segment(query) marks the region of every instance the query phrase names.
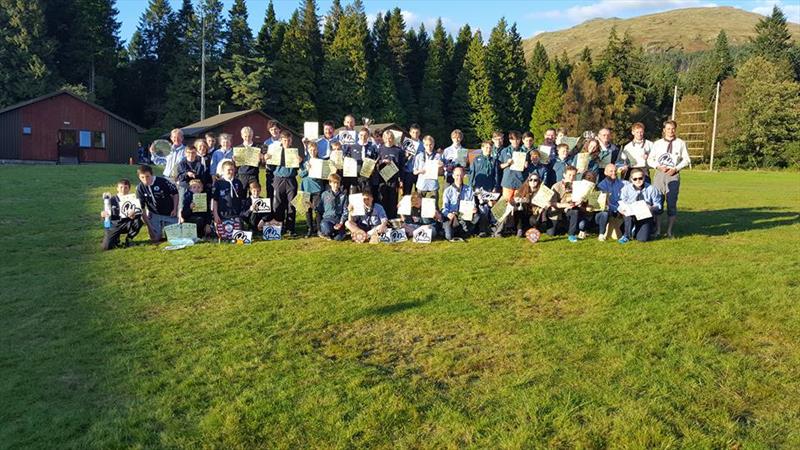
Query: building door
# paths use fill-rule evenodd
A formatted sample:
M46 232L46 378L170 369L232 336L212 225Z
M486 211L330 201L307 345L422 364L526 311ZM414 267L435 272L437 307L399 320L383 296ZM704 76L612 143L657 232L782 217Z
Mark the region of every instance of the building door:
M58 132L58 158L59 162L73 162L77 163L79 154L78 137L77 130L65 129L60 129Z

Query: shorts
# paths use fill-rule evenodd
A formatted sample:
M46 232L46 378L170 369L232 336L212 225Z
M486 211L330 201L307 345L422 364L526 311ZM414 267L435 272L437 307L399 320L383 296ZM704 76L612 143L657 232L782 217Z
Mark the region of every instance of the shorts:
M155 213L151 213L148 227L149 227L151 234L159 238L163 238L163 228L169 225L178 223L178 219L177 217L161 215Z

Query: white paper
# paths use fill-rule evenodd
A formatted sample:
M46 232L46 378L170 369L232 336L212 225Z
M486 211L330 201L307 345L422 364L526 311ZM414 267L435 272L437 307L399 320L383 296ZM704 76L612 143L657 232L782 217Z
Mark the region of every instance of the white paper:
M422 198L421 201L421 218L435 218L436 208L436 198Z
M404 195L401 199L398 205L397 213L400 215L410 216L411 214L412 204L411 199L411 195Z
M316 179L326 179L329 174L328 161L317 158L311 158L309 161L309 177Z
M310 141L314 141L318 139L319 135L319 122L304 122L304 137Z
M652 212L647 204L644 200L640 200L630 204L628 204L621 202L620 203L619 211L623 213L626 216L635 216L637 220L644 220L652 217Z
M358 169L357 160L349 157L345 157L343 161L343 177L358 177Z
M527 156L527 152L516 152L516 151L512 153L512 158L513 162L511 166L510 165L510 170L522 172L525 170L525 164Z
M403 132L396 130L391 130L389 131L393 134L394 138L395 145L401 146L402 142Z
M459 207L459 213L461 214L461 218L466 221L472 221L474 212L475 205L474 201L470 200L460 200Z
M588 194L594 188L595 184L586 180L579 180L572 183L572 201L577 204L582 202Z
M339 134L339 141L344 145L348 145L355 144L356 140L356 130L342 130Z
M280 165L283 148L281 142L274 142L268 146L267 156L270 158L266 160L266 164L271 165Z
M352 215L355 216L362 216L366 215L365 207L363 199L363 194L359 193L355 194L350 194L348 199L350 204L353 208Z
M543 145L539 145L541 146L537 149L540 155L540 161L545 164L549 163L551 147L549 146Z
M417 228L413 233L413 241L416 243L422 243L426 244L431 242L432 234L432 227L428 225L424 225Z
M423 179L432 180L438 180L439 172L439 161L435 159L430 159L425 162L424 167L425 171L423 175Z

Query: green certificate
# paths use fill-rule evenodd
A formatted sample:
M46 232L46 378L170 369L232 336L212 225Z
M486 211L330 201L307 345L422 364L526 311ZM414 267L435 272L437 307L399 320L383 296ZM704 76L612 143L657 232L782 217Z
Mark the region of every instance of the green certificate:
M238 166L247 166L258 167L260 163L260 149L256 147L235 147L233 150L233 158Z
M399 168L391 161L380 170L380 174L384 181L388 182L393 176L399 172Z
M194 193L192 199L192 203L195 205L191 208L193 212L208 212L207 204L208 206L207 199L207 193Z

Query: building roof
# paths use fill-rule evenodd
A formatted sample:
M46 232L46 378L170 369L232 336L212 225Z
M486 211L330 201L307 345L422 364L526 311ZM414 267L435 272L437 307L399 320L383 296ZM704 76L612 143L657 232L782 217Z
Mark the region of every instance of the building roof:
M261 110L257 109L250 109L248 110L238 111L219 114L185 126L181 128L185 136L197 136L223 125L231 121L249 114L254 113L260 114L269 120L276 120ZM289 128L279 121L277 121L281 128L288 130L298 136L300 134Z
M396 129L405 133L407 131L403 127L396 123L380 123L376 124L372 123L368 127L371 133L375 132L376 130L381 131L388 129ZM365 126L363 125L356 125L354 129L359 130ZM335 130L337 133L345 129L344 127L341 127Z
M1 114L33 104L59 95L64 94L68 95L81 102L85 103L94 108L136 129L137 132L141 133L145 130L143 128L115 114L96 104L81 98L67 90L58 90L48 94L32 99L15 104L1 110L0 111Z

